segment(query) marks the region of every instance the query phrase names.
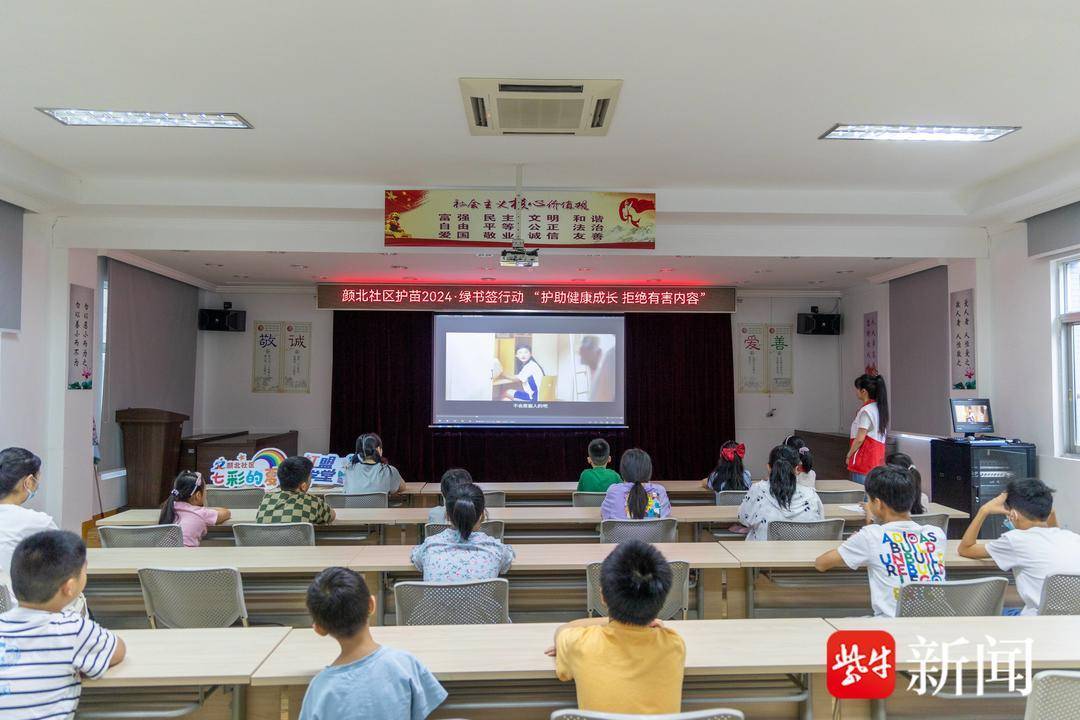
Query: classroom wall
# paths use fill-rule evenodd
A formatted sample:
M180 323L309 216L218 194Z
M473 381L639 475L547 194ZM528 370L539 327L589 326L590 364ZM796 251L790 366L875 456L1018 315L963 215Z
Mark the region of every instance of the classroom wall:
M864 314L870 312L878 312L878 370L888 381L891 376L891 361L889 303L889 288L887 283L861 285L845 292L840 303L840 311L843 315L844 329L841 338L841 364L839 386L839 418L834 430L847 433L860 405L853 388L853 381L865 371L864 338Z
M221 308L224 301L233 302L233 310L246 310L246 331L241 333L199 331L197 339L194 433L235 430L262 432L299 430L299 451L327 452L329 439L333 313L316 309L314 288L305 288L301 292L283 291L220 293L200 292L200 308ZM312 321L311 390L309 394L286 394L252 393L253 328L256 322L273 320Z
M835 431L838 426L840 410L839 404L840 362L844 336L811 336L794 334L794 393L770 395L735 393L736 439L747 446L746 465L755 478L764 476L769 450L784 439L795 428L822 431ZM818 305L823 313L831 311L837 298L823 297L777 297L741 296L732 323L757 322L794 323L798 312L809 312L811 305ZM717 438L717 452L721 443L727 438ZM770 409L775 409L774 417L766 417ZM735 345L736 358L739 348Z

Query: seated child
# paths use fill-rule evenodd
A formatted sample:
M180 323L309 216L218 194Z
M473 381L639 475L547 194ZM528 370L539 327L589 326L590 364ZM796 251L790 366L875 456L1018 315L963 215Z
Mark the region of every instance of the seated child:
M38 492L41 486L41 458L28 450L17 447L9 447L0 451L0 586L4 593L10 593L11 587L8 577L13 551L21 540L42 530L56 530L57 526L51 517L45 513L25 506Z
M0 699L0 716L7 720L54 718L69 720L74 717L81 691L81 677L100 678L109 668L123 661L126 650L123 640L93 621L68 608L80 595L86 584L86 546L76 534L49 529L23 539L15 549L11 564L11 579L19 605L0 616Z
M204 508L205 496L205 486L200 472L182 471L176 477L173 489L163 504L158 522L160 524L179 524L185 547L198 547L209 526L222 524L231 518L231 511L226 508Z
M815 568L821 572L843 566L853 569L867 567L872 606L876 616L895 617L897 610L897 600L902 585L918 582L940 582L946 579L944 560L947 536L942 529L927 525L920 525L911 519L909 510L915 498L915 490L906 472L897 466L884 465L874 468L867 476L865 484L869 509L878 524L867 525L846 540L836 549L828 551L816 559Z
M743 461L746 451L745 444L728 441L722 445L719 459L713 471L700 482L703 488L711 489L717 493L724 491L745 491L751 487L752 481L750 472L744 468Z
M915 489L915 495L916 499L911 508L911 515L921 515L926 513L929 506L929 497L921 489L922 485L921 474L908 454L899 452L888 454L886 464L899 466L906 471Z
M339 654L332 664L318 673L308 686L302 705L299 720L356 720L371 718L394 718L424 720L447 698L447 693L430 671L409 653L377 644L372 637L368 624L370 615L375 612L375 601L360 573L341 567L330 567L318 574L307 591L306 605L313 619L313 628L319 636L332 636L340 646Z
M484 516L485 502L483 492L476 484L465 484L454 489L448 499L448 518L453 527L426 539L412 550L410 558L415 567L423 573L423 580L433 582L460 582L495 578L508 571L515 556L512 547L478 530Z
M610 452L610 447L607 441L601 438L596 438L589 442L587 462L591 466L580 473L577 492L606 492L609 487L621 481L619 474L607 467L611 461Z
M428 511L427 523L447 523L446 504L454 489L459 486L474 483L471 475L467 470L460 468L451 468L442 475L440 482L440 490L444 504L435 507Z
M784 444L796 451L799 459L799 463L796 469L797 484L812 488L816 488L816 473L813 469L813 458L809 447L801 437L792 434L785 439Z
M785 445L778 445L770 451L767 479L754 484L747 493L739 509L738 518L740 523L750 529L746 540L768 540L768 523L774 521L818 521L824 519L823 504L814 489L797 483L796 470L798 459L796 451Z
M256 523L275 523L306 522L314 524L327 524L333 521L336 515L323 498L308 493L313 465L307 457L294 456L285 459L277 468L277 476L280 488L279 492L266 493L257 511Z
M367 433L357 438L355 446L356 453L349 458L350 463L345 472L344 485L344 493L357 494L372 492L386 492L392 494L404 492L406 485L398 470L384 458L381 438L373 433Z
M680 712L685 658L685 642L675 631L666 627L656 618L672 586L671 570L663 555L652 545L639 541L630 541L617 546L603 562L601 572L601 594L610 617L579 620L562 625L555 631L555 645L545 652L555 656L556 675L563 681L575 680L578 709L609 713L644 714L664 714Z
M1007 610L1005 614L1037 615L1041 602L1044 580L1051 574L1080 574L1080 535L1058 527L1053 509L1052 490L1038 479L1018 479L1010 482L1006 491L981 507L965 532L958 549L959 555L969 558L991 558L1001 570L1013 572L1018 593L1024 602L1023 610ZM1014 527L996 539L985 542L978 541L979 532L987 517L996 514L1006 515Z
M661 485L651 483L652 471L651 457L643 450L634 448L624 452L621 459L619 472L622 482L609 486L601 507L601 519L648 519L665 518L670 515L671 507L665 488Z

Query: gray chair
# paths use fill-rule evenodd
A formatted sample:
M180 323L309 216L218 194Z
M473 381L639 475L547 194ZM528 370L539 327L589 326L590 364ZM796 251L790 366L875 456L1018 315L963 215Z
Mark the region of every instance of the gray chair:
M606 492L587 492L575 491L572 495L572 505L575 507L600 507L603 501L606 496Z
M6 612L14 606L13 599L5 586L0 583L0 613Z
M129 526L100 526L98 530L101 547L106 548L139 548L162 547L183 547L182 533L179 525L173 524L167 525Z
M1024 720L1058 720L1077 716L1077 709L1080 705L1080 672L1073 671L1047 670L1035 674L1032 683L1032 691L1027 700Z
M314 527L311 523L303 522L293 523L239 523L232 526L236 546L315 546L315 540Z
M502 508L506 507L506 493L503 491L484 491L485 508Z
M388 508L388 492L372 492L370 493L344 494L340 493L328 493L322 496L331 508L359 509L366 508Z
M509 586L506 578L456 583L441 583L414 581L397 582L394 586L396 625L452 625L509 623Z
M716 493L716 505L721 506L737 506L741 505L748 491L721 491Z
M571 709L558 710L552 713L549 720L745 720L745 716L740 710L719 708L668 714L633 715Z
M820 521L772 521L767 524L767 539L781 541L837 540L841 540L845 523L843 519L838 518Z
M855 504L862 503L865 498L865 494L863 490L843 491L836 491L816 490L817 494L823 504Z
M1080 615L1080 575L1056 574L1046 577L1044 582L1038 615Z
M687 619L689 600L689 580L690 570L689 563L682 561L669 562L672 573L672 585L664 604L657 615L660 620ZM601 582L601 561L587 564L586 570L587 588L587 615L592 616L607 616L607 611L602 601Z
M479 531L489 536L501 540L504 538L505 530L505 525L504 521L485 521L480 524ZM424 537L427 538L442 532L452 527L449 523L427 523L424 527Z
M913 583L902 586L898 598L897 617L954 617L977 616L1001 616L1004 594L1009 581L1003 577L988 578L956 581Z
M600 542L605 543L620 543L635 540L651 543L662 543L677 542L677 518L665 518L663 519L621 520L605 520L601 521Z
M946 533L948 529L949 517L947 513L929 513L925 514L912 515L910 519L922 525L927 525L939 528Z
M207 487L206 492L206 505L210 507L223 507L231 509L257 509L266 493L262 488L226 489Z
M245 627L249 624L240 573L236 568L215 568L189 569L140 568L138 573L147 615L151 628L204 628L233 626L239 619Z

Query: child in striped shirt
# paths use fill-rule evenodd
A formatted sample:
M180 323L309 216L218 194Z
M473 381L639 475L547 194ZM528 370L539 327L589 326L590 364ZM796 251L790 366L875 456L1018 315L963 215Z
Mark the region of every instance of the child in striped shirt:
M0 716L6 720L73 719L81 693L81 676L97 679L123 659L126 651L123 640L93 621L67 609L86 586L86 546L79 537L69 532L52 530L36 533L21 541L15 549L11 564L11 580L19 606L0 615Z

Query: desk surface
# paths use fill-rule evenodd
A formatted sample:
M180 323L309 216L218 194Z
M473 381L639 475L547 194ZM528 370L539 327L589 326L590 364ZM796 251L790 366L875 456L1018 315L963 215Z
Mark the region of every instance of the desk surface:
M551 481L543 482L491 482L477 483L483 490L488 492L501 491L512 497L547 496L564 496L568 499L577 487L577 482ZM699 495L711 494L711 491L701 487L700 480L671 480L656 482L664 486L670 496ZM848 480L818 480L817 490L836 491L864 490L862 486ZM408 482L404 494L439 495L441 491L439 483Z
M479 681L554 678L554 659L544 655L544 649L552 645L556 623L524 623L503 625L375 627L371 631L378 642L412 653L442 681ZM665 623L682 634L687 645L686 676L755 673L819 672L825 664L825 642L832 629L824 620L813 618L768 620L702 620ZM294 629L252 677L252 685L286 685L305 684L338 654L339 647L333 639L318 637L311 629Z
M412 547L397 545L365 546L265 547L134 548L88 549L88 575L92 578L96 576L129 576L144 567L190 568L233 566L246 575L313 574L331 566L346 566L361 572L406 572L414 569L409 557ZM522 544L514 546L516 557L510 572L583 571L589 563L602 561L616 546L608 544ZM655 545L669 561L687 561L692 568L711 569L737 568L741 565L731 554L717 543L671 543Z
M987 645L987 658L990 652L1007 652L1019 646L1010 642L1032 639L1032 665L1041 669L1052 668L1074 668L1080 665L1076 639L1080 636L1080 616L1034 616L1030 617L947 617L921 618L848 618L827 620L835 629L850 630L886 630L895 638L900 669L918 669L918 653L926 657L927 649L913 650L911 646L919 644L919 637L939 643L933 652L936 659L941 657L940 643L965 639L969 643L950 649L950 657L957 659L964 655L968 658L967 669L974 669L977 644ZM997 647L990 651L988 637L997 641ZM1022 672L1022 660L1017 661L1017 671ZM951 680L947 689L953 688Z
M289 633L290 629L282 627L262 627L258 628L231 628L190 630L174 629L116 631L128 648L126 658L99 680L83 680L87 687L124 687L226 685L248 684L253 673Z
M840 541L725 541L720 543L743 567L800 569L813 567L815 559L823 553L840 546ZM947 541L945 561L946 573L950 569L984 569L992 571L997 570L996 564L991 560L973 560L959 556L956 551L958 541Z

